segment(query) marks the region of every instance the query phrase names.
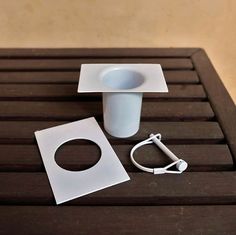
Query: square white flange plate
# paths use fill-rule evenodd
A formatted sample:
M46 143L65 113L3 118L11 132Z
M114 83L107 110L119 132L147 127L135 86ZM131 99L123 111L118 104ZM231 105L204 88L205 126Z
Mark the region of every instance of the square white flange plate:
M92 92L168 92L167 84L166 83L161 66L160 64L82 64L81 67L79 83L77 92L81 93ZM113 79L121 79L127 75L127 71L130 75L133 71L136 75L137 74L143 78L143 82L139 85L131 89L124 89L120 88L118 89L107 85L105 79L110 72L113 72ZM118 72L115 76L114 72ZM131 79L136 76L131 76Z
M54 195L57 204L59 204L78 197L94 192L119 183L126 181L130 179L114 151L105 136L95 119L93 117L59 126L50 128L35 132L35 134L43 161ZM83 139L92 141L100 147L101 151L101 156L97 164L86 170L80 171L69 171L62 168L55 162L55 154L58 148L63 144L71 140L75 140L76 139ZM78 153L78 158L81 153Z

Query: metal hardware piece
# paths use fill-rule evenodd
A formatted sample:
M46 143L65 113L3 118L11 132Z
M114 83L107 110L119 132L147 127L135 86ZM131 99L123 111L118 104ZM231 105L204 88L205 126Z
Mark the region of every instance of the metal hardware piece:
M187 169L188 166L187 162L182 159L180 159L164 145L161 141L161 134L157 133L159 134L150 134L150 137L147 139L135 145L132 149L130 153L130 157L133 164L138 168L146 172L147 172L155 174L163 174L167 173L174 174L180 174ZM147 144L152 144L152 143L156 144L173 162L170 164L164 167L160 168L151 168L145 167L136 162L133 156L134 152L140 147ZM175 165L177 169L176 171L172 170L167 170L170 168Z

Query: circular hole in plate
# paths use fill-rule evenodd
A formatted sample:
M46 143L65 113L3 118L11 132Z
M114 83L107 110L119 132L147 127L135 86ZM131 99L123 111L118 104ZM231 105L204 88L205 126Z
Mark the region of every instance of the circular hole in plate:
M100 159L101 157L101 150L99 146L97 144L90 140L81 139L78 139L74 140L68 141L60 146L57 150L55 154L55 160L58 165L62 168L66 170L73 171L80 171L88 169L95 165Z
M140 86L144 83L145 78L144 77L141 73L135 71L124 69L115 69L105 73L102 78L103 84L108 87L115 89L123 89L123 90L136 88Z

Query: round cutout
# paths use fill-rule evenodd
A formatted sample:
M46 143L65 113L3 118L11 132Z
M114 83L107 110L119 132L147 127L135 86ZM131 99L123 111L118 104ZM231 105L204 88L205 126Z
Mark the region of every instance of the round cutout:
M102 80L104 85L110 88L116 89L120 89L125 90L136 88L140 86L144 83L144 76L140 73L138 72L125 69L115 69L104 74Z
M79 171L86 170L97 164L101 157L101 150L99 146L97 144L90 140L81 139L78 139L74 140L68 141L60 146L57 150L55 154L55 160L58 165L62 168L69 171Z

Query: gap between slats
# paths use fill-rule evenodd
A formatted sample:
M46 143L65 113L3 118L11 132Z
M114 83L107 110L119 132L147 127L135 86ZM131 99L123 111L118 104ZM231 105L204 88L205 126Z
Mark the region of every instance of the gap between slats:
M179 157L187 161L189 165L187 171L195 172L212 171L230 171L234 169L233 161L227 145L168 145L167 147ZM0 159L0 171L3 172L41 172L45 171L37 145L0 145L0 150L1 154ZM84 169L91 167L91 163L94 163L94 159L99 159L100 153L95 151L88 145L69 145L69 143L60 147L60 151L56 153L57 157L60 152L60 163L65 169L76 170L80 167ZM148 167L161 167L170 163L170 160L154 145L148 145L141 148L136 151L134 157L139 163ZM113 148L121 162L127 171L132 172L141 172L131 162L129 154L134 145L112 145Z
M225 142L224 136L220 127L217 122L141 122L140 130L137 134L129 138L125 139L118 139L110 136L104 132L111 143L122 144L132 144L145 139L149 136L150 133L156 133L160 132L162 135L162 140L167 144L221 144ZM34 132L37 130L41 130L47 128L53 127L61 124L65 124L67 122L59 122L51 121L53 122L46 121L42 122L36 121L0 121L0 128L1 129L0 136L0 144L30 144L35 143ZM101 122L100 125L103 130L103 125Z
M55 84L78 83L79 78L79 74L80 74L78 70L74 71L18 71L14 71L8 70L10 71L0 71L0 83L7 84L11 83L20 84L25 84L23 83L32 84L38 83L41 84ZM164 75L166 79L167 83L174 84L183 84L181 83L188 84L195 84L199 83L199 79L195 71L187 70L183 70L181 71L177 70L169 71L164 69Z
M94 116L98 121L102 120L102 102L59 102L19 101L20 102L12 101L0 101L0 120L13 120L46 121L58 121L63 120L70 121L74 121L92 116ZM146 121L210 121L214 119L214 114L208 102L145 102L142 108L141 121Z
M117 63L144 63L161 64L163 69L176 70L193 70L193 65L191 59L181 58L176 59L170 58L160 58L109 58L108 59L104 58L74 59L73 58L67 59L37 59L39 58L31 59L0 59L0 70L3 71L9 71L9 70L13 71L15 70L20 71L31 70L29 71L38 70L47 71L60 70L60 71L80 70L81 64L106 63L112 64Z
M102 101L102 93L78 93L77 90L78 84L0 84L0 101L8 101L6 100L15 101L77 101ZM143 95L144 101L206 101L207 97L202 85L189 85L184 84L180 85L168 85L169 93L144 93Z
M186 172L180 175L156 175L145 173L129 173L131 180L79 198L64 204L77 205L125 205L129 206L134 205L175 205L214 204L236 204L236 176L234 172ZM54 198L46 173L0 173L0 182L1 186L0 197L0 204L5 204L46 205L55 205Z

